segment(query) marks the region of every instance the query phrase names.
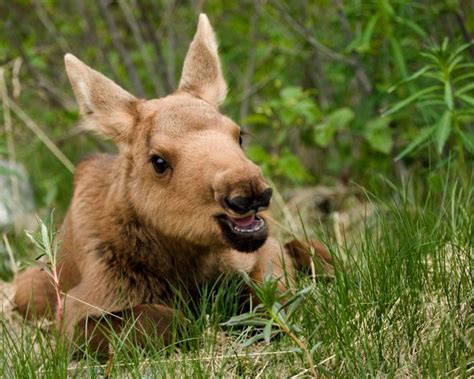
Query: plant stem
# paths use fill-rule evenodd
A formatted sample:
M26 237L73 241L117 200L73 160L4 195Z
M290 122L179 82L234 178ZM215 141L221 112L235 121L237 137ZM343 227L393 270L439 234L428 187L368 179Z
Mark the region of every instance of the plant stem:
M278 324L282 331L290 337L298 346L302 350L306 360L309 366L309 370L313 376L313 377L317 377L317 373L314 366L314 362L310 353L307 348L306 344L293 333L279 318L270 308L268 311L273 320Z
M461 172L462 172L463 183L465 187L467 186L467 182L468 182L466 166L463 147L460 135L460 128L456 113L453 112L453 121L455 130L457 150L458 156L458 160Z

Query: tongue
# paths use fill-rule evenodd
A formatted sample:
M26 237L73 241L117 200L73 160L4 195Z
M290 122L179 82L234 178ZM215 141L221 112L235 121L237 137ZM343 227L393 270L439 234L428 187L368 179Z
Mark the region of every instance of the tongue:
M230 218L234 224L242 228L250 226L254 221L255 219L255 215L251 215L246 217L240 218Z

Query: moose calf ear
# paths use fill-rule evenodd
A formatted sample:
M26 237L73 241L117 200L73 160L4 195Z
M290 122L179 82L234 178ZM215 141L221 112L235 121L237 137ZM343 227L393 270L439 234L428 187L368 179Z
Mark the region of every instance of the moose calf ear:
M125 142L128 138L136 118L134 110L137 102L137 99L105 76L92 69L71 54L66 54L64 59L67 73L80 109L84 122L84 127L88 129L93 130L109 138L113 138L118 142Z
M185 58L179 89L190 93L209 102L217 107L225 98L227 90L227 86L223 76L219 59L217 44L214 32L206 15L200 14L196 33Z

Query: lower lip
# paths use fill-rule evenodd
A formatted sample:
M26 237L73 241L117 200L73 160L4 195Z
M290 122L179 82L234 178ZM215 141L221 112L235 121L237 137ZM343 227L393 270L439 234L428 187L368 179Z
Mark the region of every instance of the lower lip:
M217 220L220 225L224 238L229 246L237 251L247 253L255 252L262 247L268 236L268 227L265 219L255 214L253 221L249 220L241 220L241 226L237 225L233 222L231 217L225 214L222 214L217 216Z

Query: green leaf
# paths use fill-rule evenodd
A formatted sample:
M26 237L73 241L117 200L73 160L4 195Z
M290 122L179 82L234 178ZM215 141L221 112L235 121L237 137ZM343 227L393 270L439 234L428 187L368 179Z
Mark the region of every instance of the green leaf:
M454 59L455 56L456 57L461 54L470 47L473 43L472 41L464 44L463 44L456 49L452 54L452 58L449 61L453 61L451 60Z
M321 147L327 147L329 144L333 139L335 132L335 130L333 126L329 123L323 123L315 126L315 128L313 132L313 139L316 145L320 146Z
M277 166L279 173L292 181L296 183L301 183L310 178L311 177L308 173L305 168L297 157L289 151L282 152L283 153L278 161Z
M244 120L244 124L261 125L263 125L268 124L269 120L268 117L262 114L257 113L249 116Z
M470 96L466 95L459 95L458 98L464 102L471 106L474 106L474 98Z
M455 68L458 69L474 69L474 63L464 63L459 65Z
M462 87L457 91L456 90L456 95L458 96L466 93L474 89L474 82L472 83L470 83Z
M379 18L379 14L374 14L376 15L372 16L368 23L366 28L363 33L362 37L359 44L358 45L355 49L357 51L361 53L368 51L370 48L370 42L371 42L375 26Z
M408 106L416 101L422 97L428 94L440 89L442 87L438 86L432 86L421 90L405 99L399 102L392 106L389 110L385 112L383 116L388 116L393 114Z
M52 252L50 243L50 239L51 239L46 225L42 222L41 223L41 231L42 241L45 251L49 258L51 258L51 252Z
M444 76L441 72L435 71L429 71L424 74L425 77L433 79L440 82L444 85L445 81L445 77Z
M437 149L439 154L441 154L445 144L450 134L451 130L451 111L445 111L443 115L435 127L435 138Z
M441 46L442 51L446 51L448 47L449 41L449 40L446 36L443 40L443 42Z
M459 131L459 134L461 138L461 140L464 146L469 153L474 154L474 134L470 133L464 133L463 131Z
M268 320L268 321L264 328L263 333L263 337L265 341L269 344L271 339L272 333L273 324L273 320Z
M252 145L247 148L246 151L247 154L250 159L260 163L267 163L271 161L271 157L267 152L267 151L260 146Z
M248 347L252 345L256 342L262 339L263 339L263 333L259 333L248 339L243 343L243 347Z
M451 112L453 108L453 97L451 84L448 80L445 84L444 99L447 107Z
M280 95L282 99L288 102L289 101L295 101L303 97L303 92L301 88L302 87L292 86L291 86L283 88L280 92Z
M402 78L406 78L408 75L404 57L400 46L397 39L393 37L392 36L389 40L391 49L392 49L392 54L394 58L394 60Z
M365 127L363 135L371 147L373 149L380 152L385 154L389 154L391 150L393 145L392 132L390 128L388 127L390 122L390 118L386 117L379 117L368 122Z
M466 79L470 79L474 78L474 72L469 72L465 74L459 76L452 80L455 85L456 83L465 81Z
M335 130L338 130L345 129L355 117L355 113L354 112L351 108L344 107L334 111L329 115L327 119L330 124L332 125Z
M447 70L449 74L455 69L457 64L463 60L463 59L464 58L459 56L452 60L452 61L449 65Z
M288 317L291 317L292 314L296 309L301 302L305 300L307 294L311 292L313 288L312 286L309 286L304 288L296 293L288 300L282 305L282 308L287 310Z
M398 160L402 158L408 154L424 142L431 136L434 131L435 127L433 125L432 127L428 127L422 128L418 134L418 136L399 154L395 158L395 160Z
M424 74L432 68L431 64L422 68L406 78L392 86L388 89L388 92L391 93L399 87L404 84L412 81L416 79Z
M426 38L427 34L419 25L414 22L409 20L409 19L402 17L397 16L393 19L395 19L395 21L401 24L406 26L414 31L418 36L422 38Z
M420 108L424 108L428 107L429 108L433 106L445 105L445 101L440 99L434 98L426 100L422 100L416 104Z
M223 323L221 323L221 325L226 326L237 326L241 325L254 326L263 327L269 321L266 319L262 319L261 317L257 317L254 313L246 313L246 314L235 316Z

